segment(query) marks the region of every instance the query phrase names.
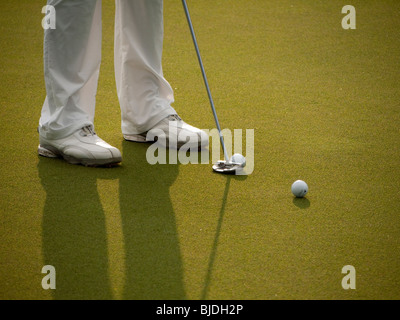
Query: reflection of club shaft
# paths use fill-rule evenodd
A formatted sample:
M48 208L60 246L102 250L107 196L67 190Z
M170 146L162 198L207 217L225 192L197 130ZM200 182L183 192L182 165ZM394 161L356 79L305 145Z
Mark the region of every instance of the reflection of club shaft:
M182 0L183 5L187 19L190 30L195 48L204 81L208 95L213 114L217 128L218 129L221 143L224 153L225 160L229 163L229 157L226 150L218 119L214 105L214 104L208 82L204 67L202 61L194 30L191 20L188 8L186 2L186 0Z
M229 188L231 177L228 177L226 183L223 199L219 215L219 218L217 227L214 241L212 251L211 251L209 260L207 276L206 277L201 300L207 299L206 298L207 292L209 287L209 283L211 278L212 269L213 267L216 254L219 237L222 226L223 218L225 210L225 205L226 205Z

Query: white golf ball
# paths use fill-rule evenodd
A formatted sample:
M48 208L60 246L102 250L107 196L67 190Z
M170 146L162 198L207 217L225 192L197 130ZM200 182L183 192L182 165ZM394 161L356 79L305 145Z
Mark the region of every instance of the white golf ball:
M244 156L238 153L235 154L231 156L233 157L230 158L230 162L238 163L239 164L243 167L246 165L246 160Z
M297 180L292 184L291 188L292 194L299 198L300 198L304 197L308 192L308 185L302 180Z

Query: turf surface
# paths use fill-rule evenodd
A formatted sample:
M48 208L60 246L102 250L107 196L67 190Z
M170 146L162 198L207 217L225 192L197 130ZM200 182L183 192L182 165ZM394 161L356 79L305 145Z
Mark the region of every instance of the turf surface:
M0 117L2 132L0 143L0 299L400 299L400 228L399 207L400 185L400 91L400 3L396 1L353 0L351 4L357 9L357 30L344 30L341 26L343 1L306 0L302 1L276 0L188 1L208 77L222 127L232 129L255 129L255 171L247 177L230 177L212 173L210 164L149 165L146 161L147 145L124 142L120 132L120 116L113 72L113 31L114 1L103 1L103 55L96 110L96 130L102 138L122 151L124 163L115 169L87 168L37 156L38 137L36 128L45 94L43 77L41 11L44 1L22 0L17 2L0 2L1 57ZM180 1L165 0L164 72L175 91L175 108L186 122L205 129L215 128L184 14ZM43 265L54 265L57 272L57 290L42 290ZM344 265L353 265L356 270L356 290L344 290L341 285ZM311 189L305 199L293 199L289 186L297 179L304 179Z

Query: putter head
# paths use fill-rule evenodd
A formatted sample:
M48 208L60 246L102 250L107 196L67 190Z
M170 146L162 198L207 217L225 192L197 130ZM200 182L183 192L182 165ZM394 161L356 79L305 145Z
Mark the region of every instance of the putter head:
M212 167L215 172L229 174L235 174L243 169L244 166L242 164L233 162L229 162L222 160L221 160L212 166L214 167Z

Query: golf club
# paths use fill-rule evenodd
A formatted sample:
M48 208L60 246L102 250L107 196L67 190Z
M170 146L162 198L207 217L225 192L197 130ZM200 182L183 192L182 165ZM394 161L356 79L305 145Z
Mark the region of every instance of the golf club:
M183 5L192 37L201 70L207 92L213 114L219 135L224 155L225 160L219 160L213 167L213 171L221 173L234 173L238 170L242 169L242 165L237 163L231 162L227 153L225 146L223 137L219 123L214 104L207 78L201 57L194 30L191 19L186 0L182 0Z

